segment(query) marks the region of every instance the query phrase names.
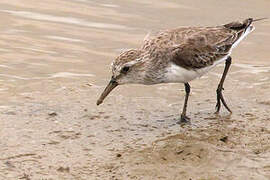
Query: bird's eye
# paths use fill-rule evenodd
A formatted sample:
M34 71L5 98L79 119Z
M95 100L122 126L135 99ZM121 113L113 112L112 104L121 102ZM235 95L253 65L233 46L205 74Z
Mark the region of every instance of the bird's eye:
M127 73L129 71L129 67L127 66L126 66L121 69L121 73Z

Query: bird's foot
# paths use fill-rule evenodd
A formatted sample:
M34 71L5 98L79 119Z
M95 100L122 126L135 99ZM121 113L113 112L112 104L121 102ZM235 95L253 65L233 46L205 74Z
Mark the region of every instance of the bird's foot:
M216 89L217 95L217 96L216 110L215 114L218 114L220 110L221 105L221 101L222 103L227 110L231 113L232 113L232 112L225 101L223 97L222 90L224 90L224 88L220 86L219 85L217 91Z
M191 124L190 119L190 118L185 115L182 114L179 121L178 120L177 124Z

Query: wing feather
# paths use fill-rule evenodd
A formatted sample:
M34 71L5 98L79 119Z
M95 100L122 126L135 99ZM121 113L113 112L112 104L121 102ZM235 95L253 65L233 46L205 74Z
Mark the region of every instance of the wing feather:
M189 42L191 41L187 41L187 42L181 44L172 51L171 62L175 63L175 64L185 68L188 69L197 69L209 66L214 64L214 62L224 57L229 55L232 47L232 44L220 43L216 45L206 44L194 44Z
M178 28L171 30L162 31L158 33L151 37L147 36L142 47L143 50L149 52L153 58L160 59L168 59L169 56L169 61L174 63L187 69L197 69L206 67L214 64L214 62L229 55L230 55L233 45L245 35L246 30L250 27L253 20L250 18L240 22L232 22L224 25L213 27L184 27ZM158 59L157 62L161 62Z

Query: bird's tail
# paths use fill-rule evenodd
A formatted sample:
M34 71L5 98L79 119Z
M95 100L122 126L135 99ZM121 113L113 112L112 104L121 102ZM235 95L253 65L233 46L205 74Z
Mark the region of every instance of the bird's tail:
M232 22L224 25L224 27L229 29L235 31L236 38L233 41L232 46L233 48L237 46L241 40L245 37L256 28L251 24L254 22L264 20L268 18L263 18L257 19L249 18L247 19L246 19L242 22Z
M255 19L254 18L252 22L254 22L264 20L269 19L265 17L263 18Z
M269 18L261 18L257 19L249 18L243 21L243 27L244 25L246 30L253 22L264 20Z
M254 22L264 20L269 18L261 18L257 19L249 18L247 19L246 19L242 22L232 22L228 24L223 25L227 28L238 31L247 31L245 30L249 29L250 25Z

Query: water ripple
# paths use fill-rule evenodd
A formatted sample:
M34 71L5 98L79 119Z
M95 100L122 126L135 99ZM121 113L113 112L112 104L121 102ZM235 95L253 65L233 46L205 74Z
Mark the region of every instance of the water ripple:
M46 38L51 39L63 41L76 42L85 42L83 40L70 38L59 36L45 36Z
M261 66L249 64L245 64L235 63L234 66L237 67L241 68L243 69L233 73L245 72L243 73L249 73L256 74L261 73L270 72L270 67L268 66Z
M52 78L56 78L63 77L61 78L72 77L79 77L86 76L91 77L95 75L91 74L81 74L66 72L59 72L54 74L53 74L49 77Z
M1 74L0 75L0 76L9 78L13 79L26 80L33 80L46 79L59 78L63 78L80 77L91 77L95 75L91 74L82 74L78 73L64 72L60 72L52 74L48 77L24 77L15 75Z
M106 23L90 22L86 20L70 17L57 16L45 14L38 13L34 12L22 11L2 10L0 10L2 12L8 13L13 15L25 18L37 20L46 21L63 23L67 24L71 24L88 27L94 28L111 29L131 29L123 25L111 24Z

